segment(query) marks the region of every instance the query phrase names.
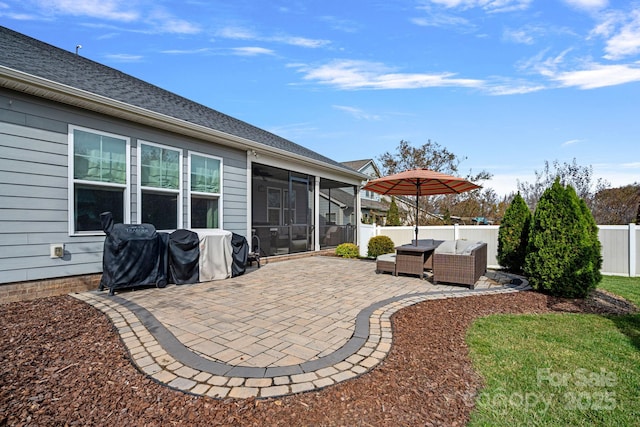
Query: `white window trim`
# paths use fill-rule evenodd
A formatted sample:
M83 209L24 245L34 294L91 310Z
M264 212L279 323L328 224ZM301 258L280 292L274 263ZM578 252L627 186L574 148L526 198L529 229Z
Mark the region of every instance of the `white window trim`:
M69 236L83 236L104 235L103 231L76 232L75 227L75 183L97 186L117 188L124 188L124 198L123 202L124 208L123 216L125 223L130 218L131 182L130 178L131 174L131 142L129 137L74 125L68 125L68 132L68 230ZM116 184L85 180L75 180L75 157L74 146L75 148L74 133L75 129L86 132L124 140L126 144L125 150L126 162L126 184Z
M167 193L178 194L177 201L177 219L176 223L177 229L183 228L183 170L183 150L176 147L160 144L144 140L138 140L137 145L137 171L137 192L136 196L137 208L137 223L142 223L142 194L143 190L151 191L161 193ZM179 178L179 190L165 189L154 187L143 187L141 184L142 171L141 153L142 145L147 145L179 152L178 164L179 162L179 170L178 174ZM161 231L172 231L170 230L158 230Z
M192 195L214 198L217 197L218 203L218 228L223 229L224 221L223 191L224 181L224 165L223 158L221 157L210 155L195 151L188 151L187 189L187 227L191 229L191 215ZM191 183L192 155L210 158L220 162L220 182L219 193L196 192L191 190Z

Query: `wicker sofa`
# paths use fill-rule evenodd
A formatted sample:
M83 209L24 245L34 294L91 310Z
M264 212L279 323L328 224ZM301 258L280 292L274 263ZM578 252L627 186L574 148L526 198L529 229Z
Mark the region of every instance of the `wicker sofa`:
M433 255L433 283L443 282L466 285L473 289L479 278L486 272L487 260L487 244L482 242L463 240L457 240L453 241L445 241L436 248Z

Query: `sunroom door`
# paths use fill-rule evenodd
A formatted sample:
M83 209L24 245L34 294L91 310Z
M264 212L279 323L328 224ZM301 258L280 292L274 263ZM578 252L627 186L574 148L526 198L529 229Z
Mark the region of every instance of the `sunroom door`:
M288 227L289 245L289 253L303 252L313 250L313 188L307 175L301 175L291 172L289 179L289 188L285 190L284 199L284 219L285 223Z

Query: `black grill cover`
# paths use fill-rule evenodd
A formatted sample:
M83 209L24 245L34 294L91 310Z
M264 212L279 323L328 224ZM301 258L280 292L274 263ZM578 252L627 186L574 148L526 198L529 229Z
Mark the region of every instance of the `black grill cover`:
M232 273L232 277L236 277L245 273L246 269L247 260L249 251L249 246L247 240L244 236L234 233L232 233L232 238L231 242L233 251Z
M143 285L155 285L162 288L167 285L165 251L162 237L157 233L154 226L150 224L113 224L111 213L103 213L101 216L103 228L106 235L103 254L103 273L100 288L108 287L111 295L115 289Z
M192 284L199 282L199 259L200 255L198 234L192 231L183 229L178 229L170 234L168 244L169 272L169 277L172 282L178 284Z

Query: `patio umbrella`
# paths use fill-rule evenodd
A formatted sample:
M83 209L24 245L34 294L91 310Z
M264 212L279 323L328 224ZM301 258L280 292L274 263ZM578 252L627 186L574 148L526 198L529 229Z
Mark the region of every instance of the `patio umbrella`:
M363 189L386 195L416 195L416 219L415 234L416 246L418 242L418 215L419 209L418 204L420 196L434 195L457 194L476 189L481 187L463 178L456 177L427 169L421 168L406 171L372 180L363 186Z

